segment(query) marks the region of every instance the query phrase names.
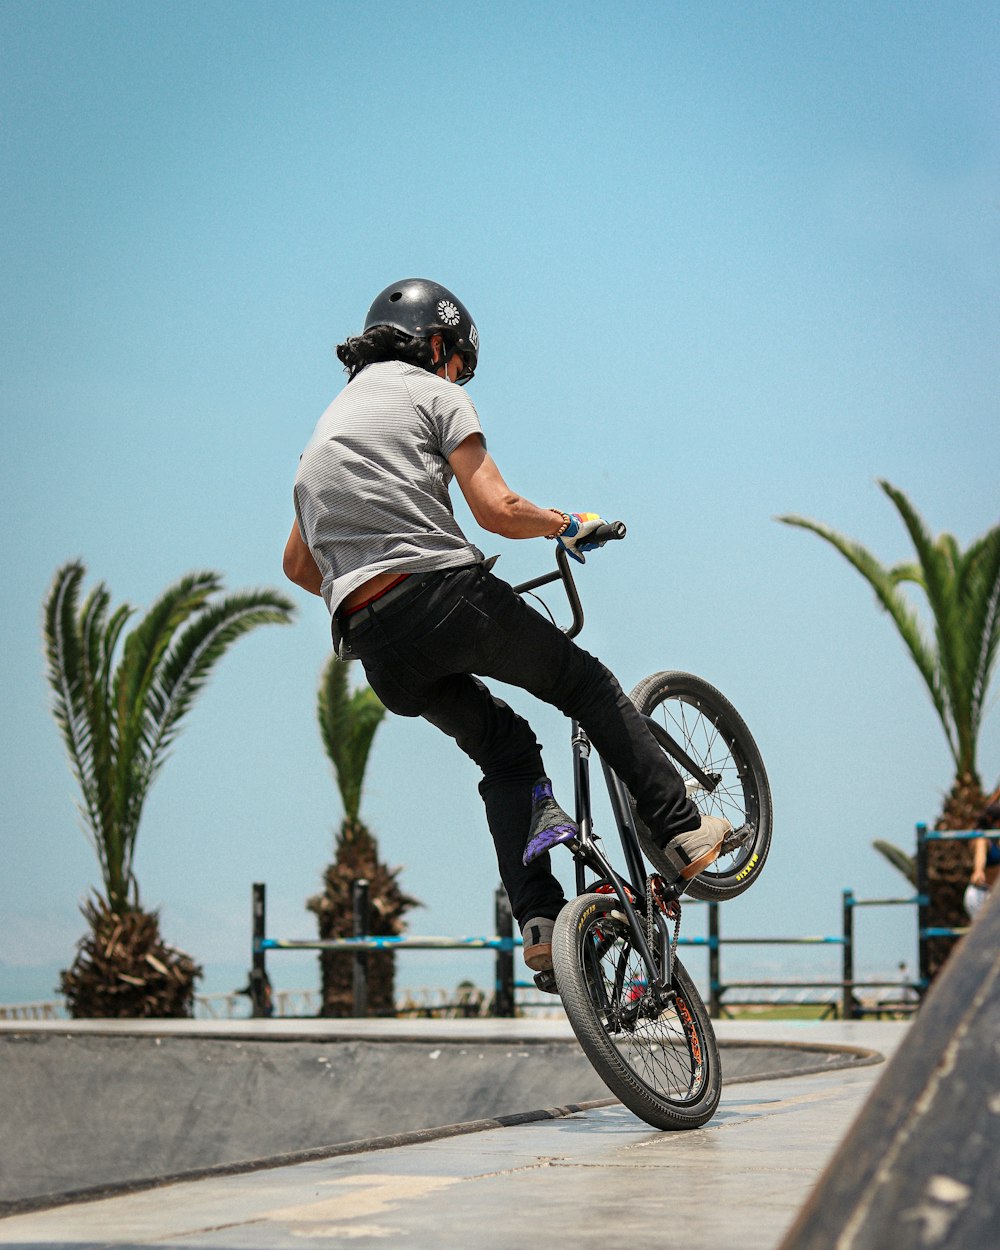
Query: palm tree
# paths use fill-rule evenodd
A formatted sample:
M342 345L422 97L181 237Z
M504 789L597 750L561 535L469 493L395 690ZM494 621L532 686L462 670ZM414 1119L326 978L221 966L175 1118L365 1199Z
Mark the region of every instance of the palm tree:
M171 585L127 634L124 629L135 610L128 603L111 610L111 596L103 581L79 604L86 569L76 560L59 568L45 599L43 628L52 705L81 793L80 816L98 856L103 887L81 906L89 926L72 967L61 975L61 986L74 1016L176 1016L190 1014L194 983L201 971L188 956L161 942L158 912L144 910L132 864L144 802L195 699L219 659L238 638L264 623L288 623L293 605L274 591L259 590L218 598L222 581L215 572L192 573Z
M332 654L322 673L318 693L317 709L322 740L333 767L345 816L336 839L335 858L324 873L324 891L309 899L306 907L317 915L321 939L345 938L353 935L353 883L360 878L369 881L370 931L373 936L396 936L405 929L404 913L419 902L403 892L397 881L401 868L389 869L379 859L376 838L358 817L365 771L375 734L387 711L368 685L348 693L347 665ZM348 954L325 951L320 955L323 1001L321 1015L341 1017L353 1014L353 957ZM394 953L387 951L368 954L368 1003L371 1014L394 1015Z
M977 762L977 746L1000 640L1000 525L995 526L962 551L954 536L944 532L935 539L906 496L884 479L878 483L898 511L914 547L916 559L887 568L862 545L817 522L793 515L779 517L779 521L815 532L838 550L873 587L878 603L889 613L925 684L944 731L954 766L954 779L935 827L939 830L971 829L984 806L985 798ZM971 852L966 842L930 842L928 858L928 874L931 897L929 924L957 928L967 922L961 898L971 870ZM932 641L901 587L907 584L916 585L925 595L935 629ZM944 961L952 943L945 939L931 942L930 967L933 974Z
M875 839L872 844L873 848L881 854L891 866L898 870L915 889L918 885L918 871L916 855L909 854L896 845L885 840Z

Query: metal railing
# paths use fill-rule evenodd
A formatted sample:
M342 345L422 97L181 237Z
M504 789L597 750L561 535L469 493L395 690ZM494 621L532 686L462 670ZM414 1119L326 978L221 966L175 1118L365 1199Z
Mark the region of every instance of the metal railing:
M359 878L352 885L353 937L337 939L275 939L266 937L266 886L259 882L252 885L252 951L248 990L253 1018L274 1015L274 997L266 962L268 952L282 950L310 950L348 953L353 956L353 1016L366 1016L368 1003L367 958L369 952L409 950L491 950L495 952L495 980L492 1015L508 1017L515 1015L514 949L523 943L514 933L512 916L506 894L501 888L496 891L495 902L496 935L468 937L408 936L378 936L370 934L369 882Z
M64 1015L62 1003L59 999L16 1004L0 1005L0 1020L25 1021L36 1021L55 1020L60 1018Z
M943 840L962 841L989 835L981 831L932 831L923 823L916 825L918 890L915 895L898 898L858 898L850 888L842 891L842 923L840 935L755 937L721 935L718 904L707 904L707 936L682 936L678 945L707 949L709 969L709 1009L713 1017L754 1000L736 1000L733 993L764 990L823 991L839 1000L840 1015L849 1019L889 1009L885 1003L869 1007L859 999L858 990L897 989L902 997L894 1004L900 1010L911 1010L928 985L928 941L937 938L959 939L969 926L947 928L928 924L927 849L930 843ZM252 1016L315 1014L319 996L307 991L274 991L267 975L267 952L282 950L340 951L354 955L354 1015L367 1013L367 956L370 951L425 950L492 950L495 955L495 981L492 998L480 995L474 1007L471 1000L403 1005L401 1009L418 1015L451 1008L509 1016L515 1014L517 993L534 989L533 982L515 980L515 950L523 944L516 935L506 894L499 888L495 903L496 934L476 937L374 936L369 933L368 882L357 881L354 890L354 936L348 938L288 940L266 937L266 890L262 882L253 885L251 970L248 989L230 994L196 995L196 1014L207 1018L234 1018L248 996ZM913 906L917 908L918 978L859 980L855 975L855 913L858 908ZM722 946L804 946L841 948L841 978L722 980ZM0 1006L0 1020L58 1020L65 1014L60 1001Z
M836 994L842 1018L855 1018L889 1009L885 1005L868 1007L859 999L858 990L900 989L899 1010L912 1009L912 998L923 990L922 982L905 979L861 980L854 975L854 911L858 907L916 904L918 899L858 899L851 890L843 890L842 931L839 935L772 936L722 936L718 903L707 903L707 936L682 936L677 945L706 949L709 961L709 1013L718 1018L731 1007L748 1005L749 1000L733 999L733 991L770 990L818 990ZM475 937L375 936L369 934L368 881L358 880L352 889L354 936L336 939L275 939L266 937L266 889L263 883L254 883L252 961L249 989L253 1016L272 1016L275 1008L266 962L268 952L283 950L336 951L353 955L353 1015L367 1015L367 955L374 951L437 950L491 950L495 952L495 981L493 998L478 1008L496 1016L514 1016L517 1006L517 992L534 990L533 982L516 980L514 953L523 943L515 934L506 893L498 888L495 898L496 935ZM722 946L798 946L842 948L840 979L792 979L722 980ZM829 997L824 1002L836 1007L836 1000Z

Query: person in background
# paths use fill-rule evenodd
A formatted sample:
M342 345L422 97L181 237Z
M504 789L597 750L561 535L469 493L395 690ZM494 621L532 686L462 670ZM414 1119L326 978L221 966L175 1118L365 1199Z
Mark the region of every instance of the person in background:
M981 837L973 841L973 867L970 881L965 893L964 903L969 916L973 919L982 907L1000 872L1000 840ZM976 830L1000 830L1000 786L988 798L986 805L975 826Z

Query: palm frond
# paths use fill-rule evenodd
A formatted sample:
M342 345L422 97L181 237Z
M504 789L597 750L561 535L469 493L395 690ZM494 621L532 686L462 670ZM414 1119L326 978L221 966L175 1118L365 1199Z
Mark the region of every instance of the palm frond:
M67 750L72 770L79 783L83 800L80 812L86 826L95 839L99 837L100 815L91 784L91 732L86 709L83 653L77 625L77 604L85 569L81 561L72 561L58 568L44 602L43 621L47 676L53 696L52 711Z
M105 833L102 838L102 846L107 847L107 861L104 871L105 883L113 880L114 884L107 884L107 898L115 898L124 891L127 896L131 865L126 845L121 836L117 815L124 805L118 796L118 774L116 766L118 755L118 724L114 714L112 687L115 654L122 630L135 611L128 603L121 605L111 616L106 625L101 643L100 665L95 677L95 686L108 709L107 737L108 743L106 798L106 806L102 809ZM138 905L137 891L133 900Z
M911 885L917 887L917 873L916 858L908 854L897 846L884 840L875 840L872 845L890 864L904 875Z
M345 775L343 745L349 733L348 700L348 664L339 661L335 654L331 654L322 672L317 695L317 713L322 740L327 754L333 765L335 777L348 820L357 820L357 812L350 812L341 779L342 770Z
M893 585L898 585L904 583L913 583L926 590L923 574L919 565L913 562L903 562L888 569L888 575Z
M957 597L957 580L961 558L957 542L951 534L942 534L935 540L905 494L881 478L878 484L896 508L914 545L923 575L923 583L935 625L940 683L946 699L954 744L953 751L958 769L962 772L967 749L965 727L968 721L968 684L966 680L968 645Z
M968 552L960 584L966 627L970 643L970 727L973 745L970 771L975 771L975 747L1000 646L1000 525L991 530Z
M127 638L123 657L115 674L114 697L119 720L123 721L143 705L146 690L162 657L166 652L176 631L222 584L218 575L210 572L188 574L171 585L149 609Z
M345 815L348 810L355 819L360 809L361 797L367 765L376 731L386 715L386 710L370 687L364 686L354 691L351 697L351 711L354 729L348 739L346 754L347 793L345 805Z
M372 690L364 686L348 694L348 666L332 654L322 673L317 698L317 711L323 743L333 767L347 822L357 822L365 771L377 728L386 714L386 710Z
M125 603L109 614L110 595L102 582L92 591L81 608L77 606L85 568L76 560L58 570L45 601L43 627L49 680L53 691L53 710L83 796L81 813L98 855L106 899L116 913L139 901L133 869L134 846L145 796L184 715L218 659L235 640L259 624L290 620L292 603L276 592L257 591L209 604L209 598L222 584L216 573L193 573L170 586L125 638L120 659L116 660L120 641L133 609Z
M125 845L132 840L145 796L144 780L148 777L147 724L147 698L158 668L177 630L221 584L216 573L202 572L187 575L171 585L150 608L126 639L123 654L113 676L113 698L117 746L113 785L113 799L116 824L120 827Z
M79 629L82 655L87 679L91 680L100 667L101 659L101 649L110 594L104 583L98 583L87 598L79 611Z
M937 657L922 628L919 619L899 590L891 574L867 548L821 523L795 515L785 515L777 518L781 522L813 532L833 546L871 585L881 606L889 613L927 686L953 755L957 758L957 748L946 691L943 685Z
M289 624L295 608L287 598L271 590L255 590L228 596L217 603L204 606L178 635L149 688L143 724L144 758L143 777L146 789L158 772L185 716L219 660L239 638L262 624Z
M48 678L53 694L53 712L71 757L75 762L77 737L75 724L79 711L79 694L80 670L79 647L76 631L76 607L80 584L86 572L81 562L73 561L57 570L46 596L43 607L43 628Z
M99 813L100 827L97 842L106 889L110 897L120 893L122 882L118 832L114 818L111 778L115 753L112 712L108 685L105 679L106 619L111 596L102 581L94 589L79 612L79 629L84 687L84 702L90 738L88 785L92 793L92 802Z
M101 650L100 680L111 705L110 697L114 655L121 633L125 625L134 613L134 609L126 603L121 605L112 615L105 628Z

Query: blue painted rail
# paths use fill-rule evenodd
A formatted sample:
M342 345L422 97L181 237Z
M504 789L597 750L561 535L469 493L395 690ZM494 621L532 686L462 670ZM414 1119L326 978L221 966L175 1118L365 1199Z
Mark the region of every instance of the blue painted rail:
M842 932L838 935L770 936L721 936L718 903L708 903L708 935L680 937L678 945L707 949L709 958L709 1010L714 1017L723 1014L727 1006L742 1005L732 997L733 991L769 989L839 989L842 1018L856 1018L878 1008L864 1008L857 996L857 988L895 989L921 997L927 987L927 942L934 938L960 938L968 927L945 928L927 925L927 844L940 840L969 840L984 836L983 831L930 831L925 823L916 825L918 890L914 895L897 898L858 898L850 888L842 891ZM532 988L532 983L514 980L514 951L524 943L515 933L506 896L501 888L496 893L496 934L491 936L377 936L368 934L367 881L355 883L354 909L355 937L335 939L276 939L265 936L265 886L259 882L253 886L253 943L249 991L254 1016L270 1015L271 993L266 967L266 952L286 950L336 951L354 954L355 1015L366 1014L366 957L369 952L415 950L493 950L496 954L495 1015L514 1015L516 990ZM858 908L909 906L918 908L918 980L859 981L854 976L855 912ZM803 979L723 981L721 973L722 946L838 946L843 950L840 980Z

